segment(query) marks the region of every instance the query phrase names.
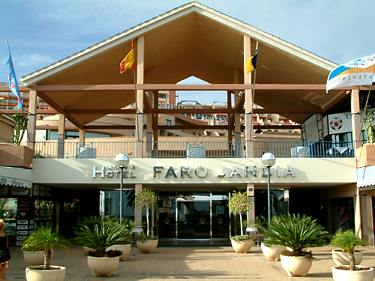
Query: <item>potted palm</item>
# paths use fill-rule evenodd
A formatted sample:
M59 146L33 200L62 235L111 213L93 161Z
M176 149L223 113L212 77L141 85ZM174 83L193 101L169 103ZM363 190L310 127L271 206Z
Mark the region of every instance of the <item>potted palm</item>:
M289 276L306 276L312 265L312 253L307 251L305 248L327 245L328 233L315 219L305 215L284 215L276 218L272 220L269 226L265 231L265 242L274 245L281 245L289 248L289 250L284 251L280 256L282 266Z
M114 220L108 219L101 219L97 223L88 225L83 223L79 228L75 229L75 234L76 236L75 241L79 244L95 250L88 252L87 259L89 267L95 276L112 276L119 266L119 262L122 252L118 250L107 250L110 246L123 243L126 239L125 231L124 225Z
M68 248L69 242L66 240L50 227L41 227L31 233L29 237L27 238L29 247L39 249L43 249L43 259L44 257L43 265L27 266L26 269L26 281L48 281L52 280L57 281L61 281L65 280L65 276L66 268L62 266L51 265L52 251L55 248Z
M132 221L125 219L120 223L124 226L123 230L123 234L125 238L123 242L116 244L114 244L107 248L107 250L117 250L122 252L121 256L120 257L120 261L124 261L128 259L131 253L131 240L132 234L131 230L133 229L134 225Z
M135 199L135 203L136 207L140 208L141 210L146 209L146 236L143 232L136 235L137 242L137 246L141 251L145 253L149 253L153 251L157 248L158 242L158 238L154 236L153 230L150 226L150 208L152 211L156 201L156 194L151 190L146 188L136 194Z
M364 266L359 266L357 260L356 252L355 251L358 246L364 246L368 243L356 236L352 230L348 230L346 231L339 231L332 237L331 244L336 247L340 248L342 252L346 253L346 255L341 255L341 264L339 261L335 261L336 265L332 269L333 279L337 281L339 280L342 281L350 280L361 281L373 280L374 273L374 269L372 267Z
M264 256L266 260L271 261L279 261L281 253L286 250L286 247L281 245L272 245L270 244L266 241L262 241L261 244L261 249ZM260 216L256 218L255 222L258 234L264 235L265 230L268 228L268 224L267 220L262 216ZM276 219L276 217L273 217L272 220Z
M228 204L229 208L229 212L234 215L239 215L240 221L240 235L236 235L231 237L231 244L236 253L245 253L249 251L254 241L248 235L244 235L243 230L243 222L242 215L248 212L252 205L248 198L246 192L233 192Z
M21 248L23 252L23 255L26 266L37 265L42 265L44 262L44 258L43 254L44 252L42 247L37 247L33 244L31 240L31 236L28 236L23 242Z

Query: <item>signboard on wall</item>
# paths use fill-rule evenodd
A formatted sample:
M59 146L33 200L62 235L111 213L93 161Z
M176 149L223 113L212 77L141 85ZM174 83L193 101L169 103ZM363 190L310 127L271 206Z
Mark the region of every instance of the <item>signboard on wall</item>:
M330 134L337 134L351 132L352 130L351 117L351 113L347 112L348 113L344 113L332 114L328 115L328 125L327 123L329 135Z

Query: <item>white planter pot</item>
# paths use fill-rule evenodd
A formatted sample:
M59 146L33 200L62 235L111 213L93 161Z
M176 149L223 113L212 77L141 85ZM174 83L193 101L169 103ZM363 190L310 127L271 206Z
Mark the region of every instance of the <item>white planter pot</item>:
M63 281L65 280L66 268L61 266L51 265L51 268L48 270L43 270L43 266L37 265L39 266L30 266L26 267L25 271L26 273L26 280L29 281Z
M253 240L252 239L240 241L236 241L232 239L231 240L231 244L236 253L245 253L249 252L253 244Z
M359 270L351 271L353 270L338 269L336 265L335 267L332 267L332 271L333 279L336 281L372 281L374 278L374 268L370 267L369 269L365 269L368 267L362 266L358 266L358 268L362 268L364 270ZM344 266L342 267L346 267L350 268L348 266Z
M283 268L287 273L288 275L292 277L299 276L306 276L312 265L312 260L313 259L302 256L288 256L280 255L281 264Z
M85 246L83 246L84 254L87 255L88 255L90 251L95 251L95 249Z
M284 246L278 245L266 246L262 241L261 245L261 249L264 256L268 261L279 261L281 253L286 250L286 247Z
M112 276L114 272L118 269L119 265L119 256L115 257L97 257L87 256L88 267L89 267L92 272L95 276L103 276L107 277Z
M26 266L41 265L45 264L44 263L44 260L43 251L23 251L23 255Z
M136 243L137 246L142 252L147 253L153 252L157 247L158 243L158 240L156 239L152 240L148 240L144 242L138 241Z
M130 255L131 251L131 244L116 244L111 246L106 249L107 251L110 250L118 250L122 252L122 255L120 257L120 261L124 261L128 259Z
M350 265L349 258L349 256L347 252L344 252L340 250L332 250L332 256L333 260L337 266L344 265ZM356 251L355 253L354 251L355 263L357 265L359 265L361 263L363 255L362 256L362 252L358 251Z

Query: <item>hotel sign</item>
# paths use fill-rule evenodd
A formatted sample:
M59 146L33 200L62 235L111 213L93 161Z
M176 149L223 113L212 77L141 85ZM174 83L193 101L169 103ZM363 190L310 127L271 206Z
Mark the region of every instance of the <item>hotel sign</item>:
M252 166L224 166L217 170L213 171L202 165L194 166L168 166L154 165L149 172L154 179L186 179L201 178L201 179L209 177L234 179L247 178L268 177L268 170L266 167L254 165ZM104 179L106 178L120 178L121 171L117 167L93 166L92 169L92 179L100 178ZM280 178L295 177L295 172L293 167L289 166L283 167L276 166L271 169L271 176ZM136 166L130 165L124 169L123 176L124 178L133 179L137 179L137 171Z

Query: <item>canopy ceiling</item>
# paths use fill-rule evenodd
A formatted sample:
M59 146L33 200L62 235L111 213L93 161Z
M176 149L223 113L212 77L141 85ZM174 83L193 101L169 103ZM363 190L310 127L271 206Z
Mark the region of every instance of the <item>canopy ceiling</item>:
M131 40L143 35L145 43L144 84L174 84L192 75L213 84L243 83L243 39L245 33L252 38L252 53L255 48L255 42L259 40L259 53L256 78L256 83L263 84L324 84L330 70L334 64L282 40L215 11L196 2L192 2L169 12L80 52L66 59L24 77L23 81L31 87L35 85L85 85L108 84L134 84L134 76L132 71L128 71L123 75L119 73L119 63L131 47ZM321 113L344 93L334 93L327 96L324 92L310 91L257 91L254 102L272 113L283 112L281 115L291 118L298 123L310 116L311 112ZM75 109L119 109L135 102L135 91L59 92L45 91L39 95L60 112ZM77 124L83 125L103 116L103 114L71 114L66 116ZM292 114L296 108L307 113L304 114Z

